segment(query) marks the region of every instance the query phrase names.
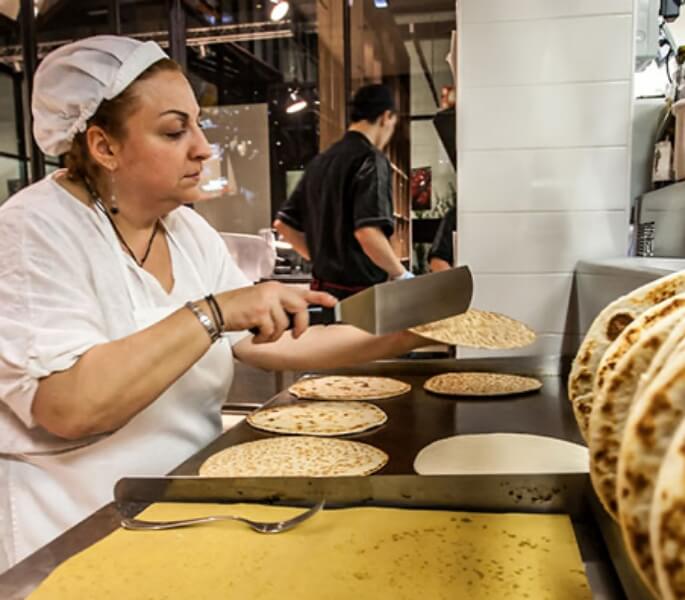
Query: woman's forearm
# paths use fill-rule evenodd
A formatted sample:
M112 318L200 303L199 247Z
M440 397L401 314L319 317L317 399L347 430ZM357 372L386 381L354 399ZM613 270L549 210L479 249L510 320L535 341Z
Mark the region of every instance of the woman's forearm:
M354 327L344 325L312 326L296 341L289 335L285 335L274 343L260 345L252 344L250 339L242 340L233 350L239 360L256 367L269 370L311 370L330 369L359 364L381 359L399 356L432 342L406 331L380 336L375 336Z
M83 355L70 369L52 374L41 381L33 401L32 412L37 422L47 430L61 437L74 439L117 429L150 404L181 376L206 352L210 345L209 335L189 309L182 308L160 322L124 338L94 347ZM211 314L204 303L198 303L207 314Z
M74 439L117 429L154 401L203 356L211 344L209 334L192 311L184 307L154 325L121 339L96 346L87 352L69 369L49 375L40 382L32 404L32 412L38 424L58 436ZM225 292L215 295L224 319L224 331L241 331L256 327L260 331L254 338L258 343L252 345L259 347L279 338L288 325L288 314L294 315L296 334L305 330L308 304L312 303L332 307L336 300L325 293L293 289L276 283L267 283ZM209 317L213 313L205 300L195 303Z

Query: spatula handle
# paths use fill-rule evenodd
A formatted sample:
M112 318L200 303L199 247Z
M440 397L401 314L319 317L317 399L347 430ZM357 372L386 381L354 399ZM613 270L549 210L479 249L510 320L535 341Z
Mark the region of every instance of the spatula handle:
M328 325L336 323L335 312L333 308L324 307L319 305L311 305L308 307L309 319L309 325ZM289 330L294 328L294 317L292 314L288 314L289 322L287 329ZM259 334L259 327L253 327L248 330L255 335Z

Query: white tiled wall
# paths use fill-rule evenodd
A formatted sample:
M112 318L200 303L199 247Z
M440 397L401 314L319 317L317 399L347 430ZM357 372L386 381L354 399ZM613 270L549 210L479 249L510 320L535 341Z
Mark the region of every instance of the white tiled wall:
M629 81L613 81L605 83L553 84L542 84L511 86L468 87L462 83L461 92L462 132L461 149L466 150L514 148L552 148L626 145L629 138L631 101L631 86Z
M627 148L623 146L610 147L598 147L527 150L520 149L469 151L462 154L461 168L463 175L460 182L460 211L465 212L552 211L587 210L624 210L628 191L624 171L627 158Z
M540 334L537 344L518 353L529 354L555 354L572 352L580 334L566 320L575 264L579 260L624 255L628 242L630 139L632 110L633 0L457 0L459 40L458 99L458 179L459 211L458 262L470 265L476 281L474 306L507 314L530 324ZM480 356L490 353L460 350L460 356Z
M456 6L462 5L462 21L464 25L471 23L508 21L513 20L527 20L613 14L631 14L633 9L633 0L486 0L459 0Z
M558 211L550 213L544 212L537 213L527 212L463 213L459 219L459 261L470 266L475 273L571 273L578 260L590 260L594 258L609 258L622 255L628 244L626 217L625 211Z
M597 54L595 45L581 43L586 37L599 38L603 36L608 48L628 48L633 36L632 19L630 15L607 15L601 16L525 21L469 24L463 34L462 45L465 58L463 77L472 85L514 85L544 83L589 82L620 80L630 68L631 54L608 51Z

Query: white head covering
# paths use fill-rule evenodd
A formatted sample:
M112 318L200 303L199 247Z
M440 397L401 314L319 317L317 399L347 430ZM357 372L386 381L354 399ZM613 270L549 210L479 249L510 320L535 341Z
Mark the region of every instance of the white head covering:
M142 42L126 37L103 35L84 39L58 48L43 59L35 74L32 104L34 138L44 153L55 156L67 152L75 135L85 130L87 121L92 117L103 100L109 100L119 95L141 74L152 65L168 56L154 41Z

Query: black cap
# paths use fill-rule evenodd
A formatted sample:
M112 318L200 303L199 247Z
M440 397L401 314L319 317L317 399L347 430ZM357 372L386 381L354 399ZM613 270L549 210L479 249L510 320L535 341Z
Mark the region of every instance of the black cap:
M391 90L387 86L380 84L372 84L361 87L355 94L351 102L351 111L350 118L352 122L356 122L364 120L372 122L376 121L385 111L396 111L395 104Z

